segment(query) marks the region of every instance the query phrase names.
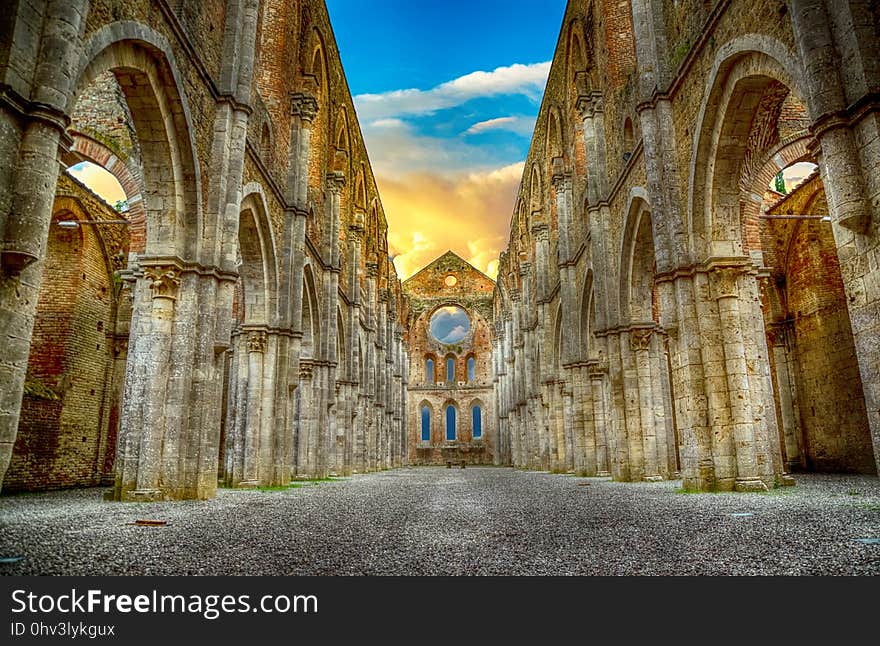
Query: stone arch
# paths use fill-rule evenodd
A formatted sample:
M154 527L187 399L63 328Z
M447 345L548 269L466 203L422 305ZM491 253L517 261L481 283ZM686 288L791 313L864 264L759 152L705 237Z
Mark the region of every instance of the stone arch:
M423 399L419 404L417 409L419 416L419 440L422 442L431 442L433 438L433 418L434 414L433 407L427 399Z
M567 78L568 98L572 109L574 109L577 98L581 93L591 90L587 71L588 63L582 24L579 19L573 19L568 25L567 52L566 60L567 64Z
M628 162L633 152L635 145L635 131L632 118L628 115L626 115L623 120L621 131L622 133L622 139L623 161L624 163Z
M302 312L302 334L301 353L303 357L316 357L320 344L320 336L323 328L320 321L320 311L317 298L317 292L311 264L306 264L303 269Z
M542 217L542 213L544 202L541 174L536 163L533 163L530 176L529 189L529 216L528 220L540 220Z
M379 221L378 210L378 198L373 198L370 205L367 222L366 239L367 260L371 262L378 262L378 256Z
M779 143L764 153L762 157L755 165L756 169L746 181L741 181L739 198L741 235L748 250L761 251L760 227L764 195L755 190L756 187L767 187L777 174L789 166L801 161L809 161L813 159L808 149L809 135L804 134Z
M635 260L637 238L643 215L648 212L650 221L650 205L647 191L642 187L633 187L631 190L618 254L619 282L619 290L616 301L617 310L620 314L621 323L631 321L630 303L632 294L633 264ZM651 252L652 261L656 254L656 250L652 247ZM609 307L614 308L614 298L609 300Z
M335 359L339 364L341 368L344 364L344 358L346 355L346 341L344 319L341 308L337 306L336 317L336 338Z
M550 166L549 171L551 175L557 170L554 166L560 163L566 167L568 157L565 145L565 141L564 132L561 125L560 110L553 104L548 111L547 120L547 131L545 143L545 158ZM562 161L554 161L558 159Z
M424 355L423 363L426 384L436 384L439 367L438 366L438 359L435 353L429 352Z
M304 80L309 92L315 96L319 107L312 123L312 136L309 157L309 177L307 191L310 206L323 205L324 198L323 189L326 179L327 171L335 168L335 156L332 147L335 142L333 138L334 115L330 114L330 102L326 40L322 32L317 28L312 28L309 33L306 47L302 50L306 60L302 62L305 78ZM321 230L322 224L314 223L309 236L315 238Z
M447 399L443 405L444 433L444 438L447 442L454 441L458 441L459 435L458 404L454 399Z
M643 323L654 320L653 303L655 251L650 207L645 197L638 196L631 199L625 224L620 256L620 288L619 303L622 323L636 322Z
M468 406L470 414L470 428L472 441L484 438L486 433L485 425L486 415L486 406L484 401L478 397L471 400Z
M719 49L709 76L708 91L701 106L694 134L693 156L690 170L687 221L689 254L696 259L715 256L735 256L743 254L738 207L739 187L731 178L739 178L750 128L760 96L771 82L779 82L800 97L804 96L803 71L797 58L781 43L767 36L749 35L728 42Z
M458 371L457 368L457 356L452 352L448 352L444 357L444 371L445 381L448 383L455 383Z
M563 316L562 313L562 305L560 301L555 308L553 319L553 344L552 348L553 366L554 370L561 372L563 360L562 325Z
M579 326L580 340L580 348L583 357L589 357L592 350L592 340L594 329L594 306L593 279L593 273L592 269L588 269L584 279L579 304L580 322Z
M475 351L469 351L465 357L465 375L468 383L474 383L476 380L476 360L477 356Z
M355 208L366 213L367 201L365 186L365 170L364 165L362 162L358 167L355 184L354 197L354 204Z
M239 246L240 262L239 273L245 301L240 309L241 321L247 324L275 325L277 319L277 259L271 225L266 206L265 196L260 186L254 182L243 187L243 198L241 202L239 228Z
M316 83L320 86L326 86L327 76L328 71L326 54L325 39L321 31L317 28L313 28L309 35L308 46L305 51L307 58L303 63L303 68L307 74L313 77Z
M335 120L334 135L332 142L333 158L333 170L344 172L348 176L350 176L352 155L351 154L351 140L346 110L345 106L340 106Z
M76 76L76 89L66 110L72 114L77 97L87 85L104 72L113 71L129 104L134 103L137 108L131 111L141 150L147 226L145 252L154 255L174 255L186 258L196 258L200 243L199 232L209 229L202 220L200 172L193 133L192 120L181 76L170 45L164 36L141 24L129 20L106 25L93 34L84 44Z
M136 175L126 162L101 142L80 132L69 131L73 138L73 143L70 150L62 154L62 161L68 167L83 161L88 161L102 167L115 177L125 193L128 209L125 216L128 220L129 248L130 253L144 253L146 241L146 214L143 201L144 189L143 180L138 170Z
M269 164L271 161L273 146L272 130L269 121L265 120L262 124L260 138L260 156L264 163Z

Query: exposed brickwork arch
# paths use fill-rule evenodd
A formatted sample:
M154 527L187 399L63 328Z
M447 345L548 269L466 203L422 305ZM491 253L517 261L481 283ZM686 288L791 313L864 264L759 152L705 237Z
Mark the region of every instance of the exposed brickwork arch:
M64 165L71 166L83 161L88 161L102 167L115 177L125 193L129 210L123 215L128 221L129 249L130 253L139 254L144 253L146 244L146 212L143 199L144 189L142 178L134 173L130 167L104 144L82 133L73 132L73 145L63 158Z
M748 178L743 178L740 187L740 211L741 233L745 252L762 250L761 233L761 224L762 204L767 187L779 172L797 162L813 160L807 146L810 139L807 133L782 142L765 152L754 165L756 169Z

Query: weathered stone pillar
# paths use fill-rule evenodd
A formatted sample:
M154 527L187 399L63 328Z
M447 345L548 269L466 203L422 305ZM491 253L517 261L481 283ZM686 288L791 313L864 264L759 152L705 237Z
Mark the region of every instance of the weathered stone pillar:
M776 378L775 388L778 398L781 425L785 449L787 470L791 471L803 467L803 458L800 414L792 366L796 364L796 358L792 355L795 351L790 327L786 322L770 326L770 350L772 354Z
M243 454L244 462L241 486L255 486L260 484L260 449L263 396L263 364L266 347L266 336L264 332L258 331L247 332L246 346L247 350L247 384L246 405L246 417L243 440Z
M576 107L580 114L582 119L587 169L587 201L589 205L594 205L605 199L607 195L607 188L604 119L602 93L598 91L583 89L577 100Z
M143 277L138 280L134 306L139 312L136 329L132 328L132 337L126 374L126 382L120 433L120 446L115 483L115 499L120 500L159 500L166 496L160 487L166 418L165 408L171 363L172 332L175 319L175 306L181 282L180 269L173 265L152 265L144 268Z
M589 370L590 387L592 391L593 417L595 427L596 459L597 476L611 476L612 447L608 443L613 431L612 423L609 414L605 386L606 373L602 366L595 362L590 362Z
M640 429L642 437L644 461L644 474L641 478L647 481L657 481L668 475L666 432L664 402L659 395L662 382L661 377L657 370L657 336L653 328L637 328L630 331L630 339L635 358L638 386Z
M877 313L880 306L880 266L872 260L880 243L880 174L877 169L880 158L880 118L875 90L878 86L877 53L880 43L876 28L876 8L860 0L788 0L794 34L805 73L807 101L812 122L810 129L815 138L814 150L826 193L848 306L872 439L875 461L880 472L880 345L877 341Z
M301 478L308 477L314 477L317 469L317 440L315 427L317 399L315 391L316 387L313 366L311 362L307 363L300 361L300 376L298 388L301 392L298 437L297 464L296 475Z
M0 187L0 327L5 333L0 348L0 489L10 462L17 432L35 314L42 272L42 263L36 262L44 257L59 169L59 144L66 136L68 102L73 91L83 28L89 4L86 0L56 1L47 3L45 15L36 19L32 4L19 3L5 7L6 34L30 33L31 39L14 48L8 47L4 67L9 72L0 81L0 85L10 84L0 94Z
M735 477L735 488L740 491L767 490L767 483L763 480L769 475L772 483L772 473L759 468L758 457L759 450L755 415L752 410L752 399L756 393L751 393L746 362L746 351L739 297L738 283L743 273L740 267L715 268L710 275L713 296L717 303L721 335L721 346L723 353L723 373L727 381L726 396L729 411L727 419L729 426L721 429L721 434L731 436L734 444L726 443L733 451ZM723 461L716 456L716 465Z

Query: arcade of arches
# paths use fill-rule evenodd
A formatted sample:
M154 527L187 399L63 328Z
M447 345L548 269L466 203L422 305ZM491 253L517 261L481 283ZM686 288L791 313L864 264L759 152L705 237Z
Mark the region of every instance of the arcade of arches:
M495 282L449 251L403 283L389 258L386 219L322 0L19 0L0 26L0 481L4 491L112 484L115 500L206 499L223 486L257 486L413 464L500 464L634 481L681 478L687 490L761 490L790 483L797 470L875 473L880 455L880 70L880 16L870 0L572 0L568 3ZM85 161L113 174L125 199L110 206L66 170Z

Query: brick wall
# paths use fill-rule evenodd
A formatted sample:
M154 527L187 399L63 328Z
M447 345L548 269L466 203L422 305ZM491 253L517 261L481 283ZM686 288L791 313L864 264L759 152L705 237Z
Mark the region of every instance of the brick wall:
M113 343L116 310L114 284L97 226L83 226L77 229L65 229L53 224L50 233L31 346L25 394L13 456L4 486L5 491L50 489L98 484L112 466L114 438L116 422L112 419ZM119 216L98 198L68 176L62 176L58 183L54 220L114 219ZM112 250L119 244L119 231L112 231L102 243ZM114 229L109 225L101 229Z
M410 412L407 423L410 461L414 464L442 464L451 459L462 459L471 464L492 463L495 439L494 416L490 414L493 401L490 328L494 282L452 252L448 252L404 282L403 286L412 314L407 334L407 348L410 360L409 383ZM430 320L437 307L455 304L465 310L470 321L470 329L461 341L453 344L442 344L430 334ZM456 407L457 447L446 447L445 421L446 408L450 403ZM426 402L431 408L431 442L421 442L421 409ZM474 442L471 411L476 403L482 409L482 439ZM446 383L446 359L451 356L455 359L455 379L453 383ZM434 360L434 379L429 381L426 374L426 360L429 356ZM467 362L470 357L475 359L474 380L468 380ZM447 277L455 277L455 285L447 285Z
M787 306L784 315L793 332L794 348L790 349L795 358L795 379L800 415L805 467L822 471L850 471L873 473L875 468L861 379L858 368L843 283L830 223L814 220L772 222L778 247L787 251L776 255L775 274L784 276L785 302ZM828 215L828 208L820 178L816 174L769 210L771 214L794 214Z

